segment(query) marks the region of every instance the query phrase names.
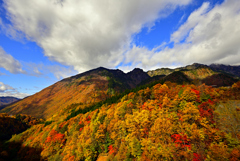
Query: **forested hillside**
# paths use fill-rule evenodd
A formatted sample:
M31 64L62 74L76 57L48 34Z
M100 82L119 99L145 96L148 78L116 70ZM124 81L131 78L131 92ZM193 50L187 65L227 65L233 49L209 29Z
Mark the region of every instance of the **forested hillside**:
M43 120L42 119L38 119L27 115L23 115L19 114L14 116L11 116L5 113L0 113L0 142L3 140L10 139L13 134L17 134L22 132L28 129L28 128L41 122L43 122Z
M83 113L83 106L79 104L75 104L72 108L67 110L61 115L59 120L50 120L44 124L39 124L32 127L23 133L13 136L7 145L5 145L5 151L11 159L34 160L33 158L41 160L108 160L192 160L196 161L207 160L236 160L240 159L240 113L240 82L236 83L231 87L227 87L215 88L204 85L196 86L191 84L187 85L178 85L167 81L165 84L159 84L146 86L142 89L136 89L120 98L107 101L100 106L89 106ZM15 144L22 144L17 150ZM75 116L71 114L80 110Z
M152 160L190 160L194 161L211 160L229 160L234 161L240 159L240 81L228 74L213 71L207 65L193 64L173 71L164 76L157 73L151 77L141 69L137 68L127 74L119 70L112 70L100 67L62 80L33 95L26 98L5 108L1 111L9 114L1 114L0 151L0 160L73 160L139 160L143 161ZM29 116L43 118L37 119Z
M137 86L137 84L144 80L150 78L147 74L140 69L136 69L126 74L119 70L112 70L100 67L78 75L64 79L50 86L35 94L24 99L1 110L1 112L5 113L14 114L25 114L33 116L38 118L42 118L47 119L56 116L57 112L68 107L69 105L74 104L78 104L89 105L101 101L125 90L133 88Z
M73 106L71 104L81 104L84 106L88 106L106 99L114 95L119 94L127 90L135 88L140 85L148 84L157 81L164 82L168 81L180 84L192 84L199 85L203 83L207 85L219 87L224 86L229 86L238 81L237 75L230 75L225 72L222 73L220 70L213 71L209 66L195 63L194 64L174 69L163 68L151 71L145 72L141 69L137 68L127 73L125 73L119 69L115 70L101 67L64 79L46 88L41 91L18 102L10 105L0 111L1 112L15 115L16 114L25 114L40 118L48 119L59 115L58 111L65 111ZM235 69L237 67L232 67L234 71L228 71L234 73Z

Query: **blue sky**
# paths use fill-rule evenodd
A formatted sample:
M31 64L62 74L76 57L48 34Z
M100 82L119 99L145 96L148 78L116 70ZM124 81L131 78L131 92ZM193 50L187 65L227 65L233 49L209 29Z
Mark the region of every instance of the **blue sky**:
M240 1L232 0L225 1L223 0L164 0L124 0L120 1L96 0L34 0L0 0L0 96L13 96L21 98L31 95L56 82L66 77L70 76L101 66L113 69L118 68L126 72L130 71L136 67L144 69L145 71L163 67L167 67L172 68L191 64L195 62L207 64L218 63L236 65L240 65L240 49L239 45L240 39Z

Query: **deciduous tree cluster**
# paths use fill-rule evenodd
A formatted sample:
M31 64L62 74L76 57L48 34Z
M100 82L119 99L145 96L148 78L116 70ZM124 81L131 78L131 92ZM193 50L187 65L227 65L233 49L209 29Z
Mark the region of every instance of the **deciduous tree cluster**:
M18 135L16 135L9 141L17 141L21 140L23 144L32 147L43 148L41 155L42 159L55 160L95 160L102 155L107 156L109 160L138 160L143 161L156 160L190 160L194 161L213 160L229 160L234 161L240 159L240 131L239 127L240 119L240 112L239 107L240 101L240 82L236 83L231 88L215 88L204 85L197 86L193 85L179 85L169 82L150 87L126 94L113 104L105 103L92 111L90 110L67 119L65 114L60 120L51 120L50 124L45 126L42 124L35 125L30 129ZM68 112L69 115L71 109Z

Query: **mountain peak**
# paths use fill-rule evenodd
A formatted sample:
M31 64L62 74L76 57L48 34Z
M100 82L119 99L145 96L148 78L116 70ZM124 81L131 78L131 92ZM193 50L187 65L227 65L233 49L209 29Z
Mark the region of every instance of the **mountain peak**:
M198 63L194 63L191 65L187 65L185 68L186 69L191 69L204 68L208 67L209 66L202 64ZM183 68L184 70L184 67L182 67Z
M127 74L130 73L134 73L141 72L139 73L144 72L143 69L138 68L134 68L133 70L127 73Z
M219 72L223 72L231 75L237 77L235 76L240 77L240 66L234 65L217 64L216 64L212 64L208 66L214 71Z
M134 68L133 70L127 73L127 76L131 79L137 84L141 83L142 81L147 79L151 77L145 72L141 69L139 68Z

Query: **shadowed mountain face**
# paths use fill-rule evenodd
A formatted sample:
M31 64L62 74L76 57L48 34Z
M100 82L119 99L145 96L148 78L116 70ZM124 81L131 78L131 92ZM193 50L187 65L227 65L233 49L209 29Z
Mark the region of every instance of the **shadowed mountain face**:
M43 160L45 159L41 157L42 148L36 147L22 146L23 143L20 140L19 142L15 142L1 143L0 141L0 161L24 161L22 160L29 161L38 161ZM31 156L29 157L28 155L30 152Z
M236 82L237 82L237 80L230 76L225 74L215 74L213 75L208 77L202 80L202 83L205 83L206 85L217 86L215 87L226 86L230 86Z
M20 99L13 97L0 97L0 106L10 104L19 100L20 100Z
M124 90L133 88L137 86L140 82L151 77L146 74L142 69L136 69L126 74L120 70L112 70L101 67L100 68L94 69L62 80L46 88L39 92L20 101L1 110L1 112L5 112L11 114L25 114L33 116L39 118L44 118L46 119L51 117L58 112L62 110L72 104L83 104L88 105L104 100L109 97L117 93L123 92Z
M183 73L179 71L175 71L177 72L174 72L168 75L163 78L164 82L168 81L171 82L179 84L184 84L192 82L190 81L192 80L188 78L188 76Z
M214 71L219 72L223 72L231 75L236 77L240 77L240 66L234 66L219 64L211 64L209 67Z
M0 110L4 108L10 104L11 104L20 100L20 99L13 97L0 97Z
M131 87L137 87L135 86L141 83L141 82L150 78L150 76L141 69L137 68L134 69L134 70L128 73L127 74L128 79L131 80L132 80Z

